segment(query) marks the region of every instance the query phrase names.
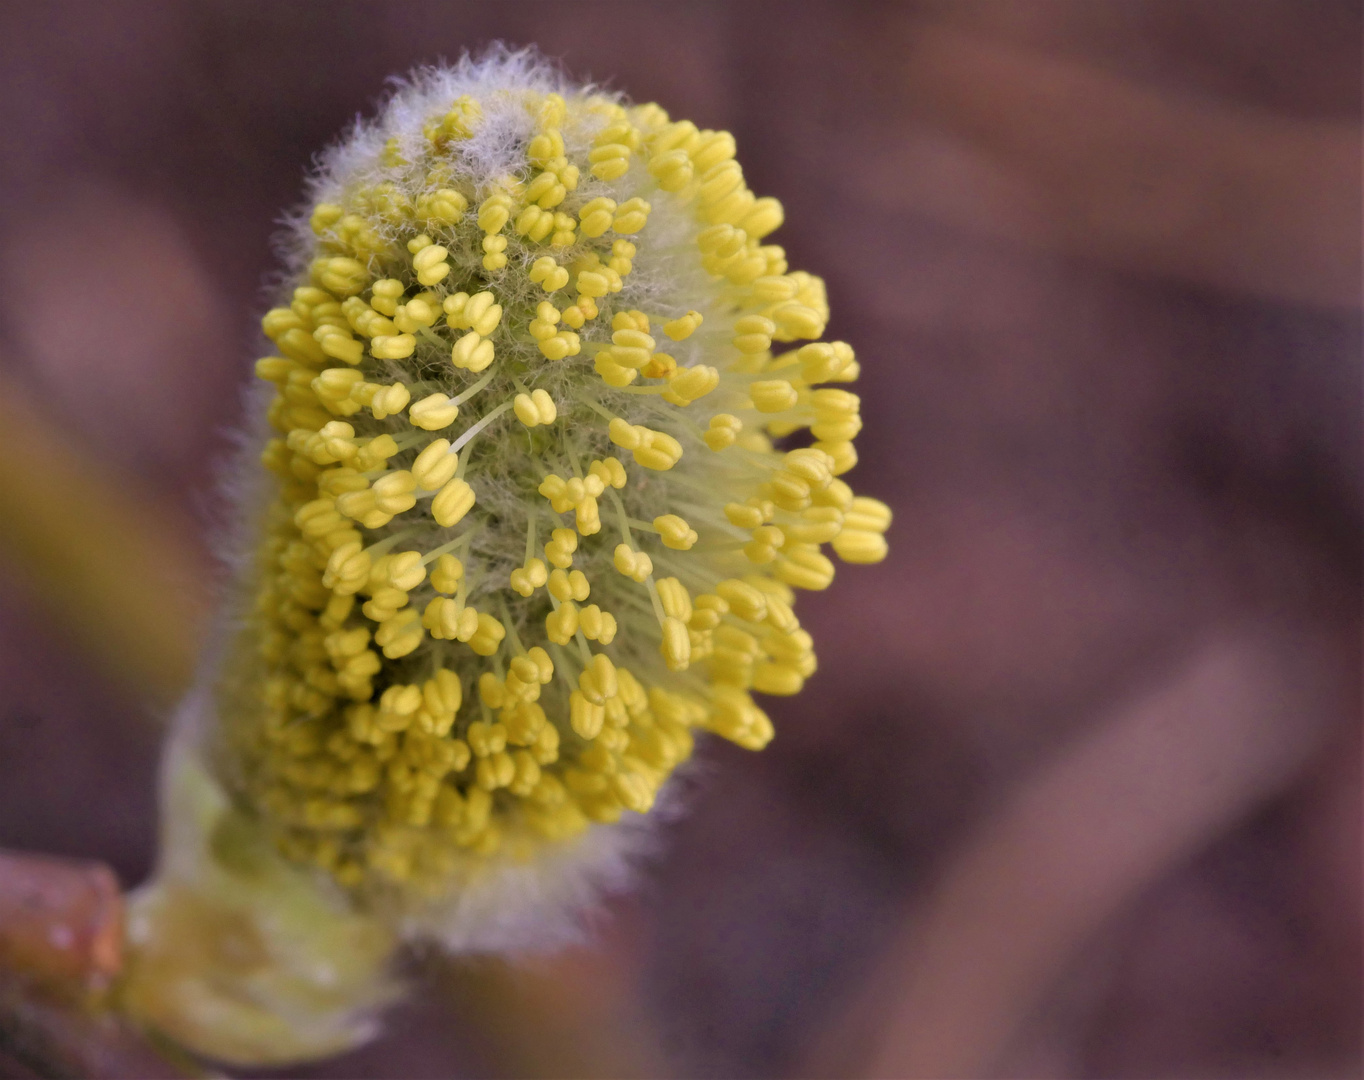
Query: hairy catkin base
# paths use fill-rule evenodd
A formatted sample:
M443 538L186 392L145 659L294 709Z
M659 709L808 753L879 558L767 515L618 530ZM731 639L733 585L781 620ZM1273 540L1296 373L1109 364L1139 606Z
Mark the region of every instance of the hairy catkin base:
M788 269L782 248L762 242L783 221L780 204L747 191L731 137L566 81L529 54L496 50L481 61L416 72L380 113L323 158L307 210L291 222L286 286L262 325L277 351L256 364L268 384L265 492L242 501L254 538L238 575L244 601L207 676L190 746L239 819L266 840L275 860L400 936L462 948L526 948L559 938L604 889L618 882L662 791L704 730L758 750L774 733L751 693L794 694L816 667L811 639L793 613L794 588L825 589L835 572L821 545L856 563L882 559L890 512L838 478L854 465L859 399L843 388L859 371L847 344L818 342L829 316L820 279Z

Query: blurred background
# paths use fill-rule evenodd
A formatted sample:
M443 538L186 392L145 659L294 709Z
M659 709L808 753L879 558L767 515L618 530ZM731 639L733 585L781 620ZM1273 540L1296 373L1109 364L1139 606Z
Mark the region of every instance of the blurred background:
M309 158L375 102L390 75L497 40L536 45L567 68L736 137L750 186L785 203L790 263L827 279L834 335L858 349L865 426L854 483L896 511L885 564L842 569L834 589L801 599L822 667L802 696L771 703L779 737L762 755L710 744L701 752L689 804L632 894L612 901L590 946L516 965L412 959L422 991L373 1046L289 1075L365 1077L576 1076L1355 1077L1360 1071L1360 613L1361 609L1360 6L1356 0L959 0L942 3L406 3L56 0L0 7L0 600L0 848L103 861L128 888L148 875L155 849L154 779L160 726L189 672L214 585L215 485L257 345L277 216L298 199Z

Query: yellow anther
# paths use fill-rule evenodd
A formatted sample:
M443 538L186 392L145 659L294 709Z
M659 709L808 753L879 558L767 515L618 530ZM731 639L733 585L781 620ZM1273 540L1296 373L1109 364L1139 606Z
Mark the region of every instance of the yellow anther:
M441 245L432 244L420 248L414 255L412 262L417 279L422 285L429 286L437 284L449 274L451 269L447 262L448 250Z
M481 337L478 331L472 330L459 339L452 348L451 361L454 366L475 373L481 372L491 364L494 358L494 347L492 342Z
M377 703L381 716L394 717L411 717L423 704L422 688L411 685L394 685L385 690Z
M587 599L589 592L589 584L584 574L577 570L570 572L557 568L548 575L548 587L551 594L561 602L571 600L580 602Z
M505 237L496 235L487 235L483 240L481 245L485 255L481 261L485 270L495 272L505 267L507 263L505 252L507 241Z
M613 350L609 348L600 352L594 359L594 369L608 385L615 387L623 387L633 382L639 374L638 369L624 367L614 362Z
M689 550L697 541L698 535L681 516L669 514L655 517L652 524L659 532L665 546L675 550Z
M800 692L804 684L804 678L798 668L778 663L761 663L754 666L752 688L758 692L778 696L789 696Z
M579 676L579 689L587 700L596 704L601 704L617 695L619 685L616 669L609 657L601 653L593 655L590 665Z
M431 394L412 404L408 411L409 419L413 426L430 431L439 430L449 426L458 417L459 407L445 394L440 392Z
M612 143L599 146L589 152L588 159L592 164L591 171L594 176L603 181L615 180L624 175L629 169L631 151L629 146L623 143Z
M380 387L373 395L370 401L370 408L375 419L384 419L389 416L398 414L409 405L410 393L405 385L400 382Z
M522 596L529 597L535 589L546 584L548 576L547 569L544 562L537 558L532 558L522 567L514 569L510 575L510 586Z
M849 507L845 520L845 525L850 528L879 533L884 533L890 526L892 519L892 512L888 506L878 500L867 497L854 497Z
M719 371L715 368L705 364L677 370L669 381L668 390L662 395L665 400L680 406L685 406L708 394L718 387L720 378Z
M471 296L463 292L458 292L445 297L441 305L446 317L447 326L457 330L472 330L485 336L498 326L502 311L491 291L484 290Z
M375 580L375 574L387 586L406 592L413 590L426 579L426 571L422 561L422 553L418 551L409 551L386 556L376 564L371 579Z
M370 306L385 315L392 316L395 312L398 304L404 294L406 286L398 279L381 279L374 282L371 288L371 294Z
M468 200L455 189L445 188L418 197L415 206L416 217L421 220L432 221L445 225L453 225L461 219L468 209Z
M478 630L478 614L475 609L468 607L460 607L456 601L447 597L437 597L428 603L422 618L422 625L435 639L468 642Z
M735 416L725 413L719 413L711 417L708 429L703 436L708 447L714 451L722 450L734 444L742 430L742 422Z
M690 637L685 623L677 618L670 616L663 620L660 648L661 653L669 670L677 672L684 671L689 667L691 655Z
M299 364L293 360L278 356L267 356L256 361L255 372L258 378L275 383L282 386L288 379L291 373L299 368Z
M621 418L613 418L608 425L608 434L611 442L616 445L628 450L634 450L647 444L650 429L640 426L631 425Z
M609 457L604 459L594 460L589 467L589 476L598 478L604 486L609 486L619 490L623 488L628 480L623 464L616 457Z
M429 578L431 586L439 592L444 593L454 593L464 575L464 568L462 562L454 555L446 553L437 557Z
M665 615L685 622L689 620L694 612L691 598L685 586L675 577L657 579L655 583Z
M689 151L699 142L699 134L695 125L691 121L683 120L662 126L651 138L650 143L653 153L660 154L678 148Z
M569 644L579 627L579 614L576 605L571 602L563 602L559 608L547 615L545 621L546 633L550 641L562 645Z
M310 266L311 277L314 282L334 295L341 297L349 297L361 291L369 281L370 275L364 264L354 259L345 257L318 258Z
M577 355L581 348L580 340L577 334L569 331L560 331L537 342L539 350L549 359L556 361L572 355Z
M313 337L324 355L353 365L358 364L363 360L364 349L363 342L356 339L347 331L332 325L324 325L313 331Z
M539 283L546 293L552 293L566 286L569 280L569 273L567 269L559 265L552 256L542 256L533 263L528 276L531 281Z
M829 454L816 447L807 447L788 452L783 459L784 470L802 478L815 489L823 488L831 481L833 462Z
M345 368L328 368L311 380L311 388L323 402L334 402L341 401L349 397L356 384L364 380L362 373L353 369ZM351 429L351 435L355 434Z
M361 543L352 541L339 547L332 552L322 579L323 585L339 595L352 595L368 583L371 567L370 557L361 548Z
M613 563L617 571L637 582L644 582L652 572L652 561L646 553L635 551L628 544L620 543L614 550Z
M793 301L778 305L770 310L770 316L777 326L779 339L789 341L803 338L808 339L818 338L823 332L825 327L825 320L813 307Z
M570 492L569 483L556 474L550 474L541 483L538 488L538 493L550 501L551 507L556 513L564 513L572 509L575 504L582 496L581 490L576 497Z
M313 232L320 236L329 230L344 214L344 210L340 205L325 203L319 203L314 209L310 218L310 226Z
M521 655L512 658L509 663L509 668L512 675L522 683L539 683L539 669L533 660L527 656Z
M390 458L398 452L398 447L390 435L385 434L376 437L362 446L355 462L355 466L362 471L367 471L381 466Z
M559 205L567 195L567 190L554 172L544 171L537 175L527 187L524 196L527 201L547 210Z
M553 230L550 235L549 241L550 247L561 248L572 246L577 241L576 232L577 223L572 217L560 211L555 211L553 219Z
M797 392L786 379L756 381L750 384L749 391L755 408L762 413L774 413L783 411L794 406L798 399Z
M751 622L762 622L767 613L767 604L763 593L746 582L731 578L721 582L715 588L715 594L728 603L730 609L738 618Z
M746 557L754 564L763 565L774 561L781 546L785 543L786 537L782 529L775 526L767 525L753 529L752 541L744 546L743 550Z
M546 558L553 566L567 569L572 563L573 553L577 550L578 535L573 529L557 528L552 531L552 540L545 545Z
M765 275L757 278L750 284L754 298L763 303L777 303L793 299L797 292L797 285L795 281L788 277L780 275Z
M854 415L837 419L821 419L817 418L817 422L811 425L811 434L822 443L840 443L849 442L859 434L863 425L860 416ZM840 468L839 472L848 471Z
M844 514L835 507L813 506L802 512L800 524L783 526L783 530L787 538L796 542L818 544L831 542L839 535L844 526Z
M422 450L412 464L411 471L420 488L430 491L437 490L454 477L458 467L457 455L449 453L450 442L446 439L440 438L432 441Z
M579 627L586 638L597 641L603 645L608 644L614 639L618 627L614 616L607 612L603 612L595 603L580 609L578 613Z
M431 510L432 516L439 526L449 527L459 522L475 505L475 495L469 484L462 479L452 479L444 485L432 501Z
M697 171L703 173L722 162L732 159L736 152L735 140L728 131L701 131L688 147Z
M612 336L611 361L620 366L639 369L649 362L650 356L655 346L655 340L649 335L637 330L627 329L615 331Z
M773 571L778 580L799 588L811 590L823 590L833 581L834 567L831 561L820 552L817 545L797 544L787 544L775 565Z
M601 704L590 701L581 690L575 690L570 694L569 705L570 711L569 722L574 732L581 738L589 741L595 739L601 732L605 719L605 712Z
M554 226L554 216L552 212L544 210L537 206L532 205L524 208L517 217L514 227L516 233L525 236L532 242L540 242L550 235Z
M678 341L683 340L690 336L702 324L703 316L698 312L693 310L681 317L664 324L663 328L664 332L671 340Z
M418 613L410 608L406 608L381 622L374 636L375 643L380 646L385 656L390 659L396 659L411 653L419 646L425 635Z
M596 298L605 296L609 290L609 280L601 271L583 270L577 275L576 284L577 291L584 296Z
M887 555L887 546L883 534L891 523L891 511L885 504L870 498L858 497L852 499L844 518L842 531L832 541L835 552L846 562L867 564L881 561Z
M527 147L527 157L531 164L543 168L556 158L562 157L564 153L564 145L560 131L552 126L533 137Z
M487 758L504 751L507 744L505 727L499 723L489 723L482 721L470 722L466 735L466 740L473 754L479 758ZM484 686L480 681L480 694Z
M766 488L775 504L783 510L794 512L802 511L812 504L810 483L805 479L783 470L774 473Z
M681 444L671 436L664 433L644 428L647 433L647 443L632 450L632 456L636 463L646 468L657 471L666 471L675 466L682 456L683 452Z
M762 316L750 315L738 319L735 324L735 337L732 342L741 353L754 354L764 352L770 348L773 335L776 331L776 324L771 320Z
M487 234L495 234L501 231L510 217L512 202L510 196L503 192L497 192L484 200L479 209L477 223L480 229Z
M633 260L637 252L637 246L632 242L622 239L618 239L612 242L611 255L607 262L608 267L622 278L631 273L633 269Z
M415 504L416 481L410 471L400 470L388 474L375 481L370 490L375 497L377 509L390 515L402 513L412 508Z
M745 233L729 224L718 224L702 230L697 236L697 245L704 255L720 260L720 264L738 255L744 250L747 238Z
M575 525L579 533L584 536L593 535L601 531L601 522L599 512L599 507L596 497L592 495L587 495L575 506Z
M740 220L740 225L751 238L758 240L766 236L780 227L784 220L784 211L779 201L770 197L756 199L751 209Z
M660 353L653 353L646 364L638 369L638 373L647 378L670 378L675 371L677 366L674 358L668 354ZM620 368L620 370L634 374L633 369ZM610 356L609 351L601 355Z
M557 417L557 410L553 401L545 390L537 389L529 394L521 393L514 396L513 409L518 419L527 427L553 423Z
M727 196L743 187L743 176L742 169L736 161L728 160L718 162L704 169L697 169L701 181L697 196L703 205L711 205L719 202Z
M589 239L599 237L611 228L616 209L615 201L605 197L598 197L587 202L579 211L580 231L583 236Z
M352 296L341 305L342 312L354 331L368 337L397 335L396 325L389 319L371 307L358 297Z
M693 178L694 168L689 156L684 150L676 149L654 155L649 162L649 170L663 190L671 192L681 191Z
M647 334L650 328L650 322L648 316L643 312L636 309L631 309L624 311L619 311L612 318L611 327L613 331L630 330L638 331Z
M403 333L395 335L382 335L374 337L371 343L371 354L380 359L402 359L412 355L415 349L416 339L412 334Z
M888 548L885 538L881 534L864 530L844 528L832 541L833 549L843 561L856 564L872 564L882 561L888 553Z
M562 315L555 306L548 301L541 301L537 307L537 316L529 325L530 334L538 341L542 341L551 337L557 332L556 328Z
M478 655L491 656L497 651L506 633L505 629L499 620L486 613L479 613L477 623L477 630L467 643Z
M730 611L728 602L715 594L703 594L695 598L693 616L688 620L690 628L699 631L712 630L719 626L722 616Z
M371 580L367 586L371 591L371 597L363 606L362 611L369 618L376 622L382 622L393 617L397 612L406 608L409 600L407 593L387 585L374 584L372 575Z
M651 205L643 199L636 197L628 200L620 206L613 219L611 228L615 233L628 235L639 232L646 225L651 209Z
M439 147L450 141L467 139L477 128L482 118L482 106L468 95L462 95L441 119L430 121L423 129L423 134L434 146Z

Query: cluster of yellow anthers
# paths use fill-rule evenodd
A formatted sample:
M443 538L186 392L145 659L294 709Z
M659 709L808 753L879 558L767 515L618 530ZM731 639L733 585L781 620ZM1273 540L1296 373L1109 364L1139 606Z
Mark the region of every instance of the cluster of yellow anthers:
M361 171L335 179L311 214L314 247L304 282L263 323L278 352L257 362L257 375L277 386L263 462L278 479L250 636L259 652L259 716L231 726L242 798L257 806L286 855L323 867L348 886L439 880L462 860L528 852L630 811L646 812L701 728L756 750L774 733L750 693L793 695L816 668L811 640L792 611L793 588L825 589L835 572L821 544L851 563L882 560L890 511L838 478L854 465L860 399L845 389L859 368L847 344L820 341L828 314L821 280L789 269L782 248L761 243L783 220L781 205L747 190L731 135L673 121L655 104L629 108L598 94L505 90L448 104L419 131L396 131ZM511 169L480 176L494 138L517 148Z

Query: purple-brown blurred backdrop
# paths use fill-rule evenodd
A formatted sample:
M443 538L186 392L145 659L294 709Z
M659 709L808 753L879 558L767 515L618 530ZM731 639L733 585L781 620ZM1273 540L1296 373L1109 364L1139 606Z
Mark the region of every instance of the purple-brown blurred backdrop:
M777 1075L801 1070L968 837L1039 767L1117 708L1169 680L1200 646L1252 623L1291 654L1306 639L1320 659L1288 720L1305 730L1302 760L1134 894L1077 950L1002 1069L1020 1076L1357 1076L1360 1032L1359 819L1360 406L1359 221L1360 8L1347 0L1128 0L920 4L63 2L6 5L0 16L0 375L11 392L103 464L131 505L152 507L202 555L214 515L212 483L255 351L274 220L297 199L308 158L374 102L388 76L496 39L539 46L568 67L707 126L733 129L751 187L783 200L790 261L827 278L834 334L855 345L863 365L859 487L895 508L888 562L843 570L831 592L802 600L822 668L801 698L772 703L779 736L763 755L708 747L688 815L607 933L675 1075ZM74 645L23 565L0 552L0 846L104 858L132 885L153 859L156 710ZM467 1020L432 1001L401 1013L384 1042L312 1075L441 1076L494 1072ZM101 523L71 518L98 546Z

